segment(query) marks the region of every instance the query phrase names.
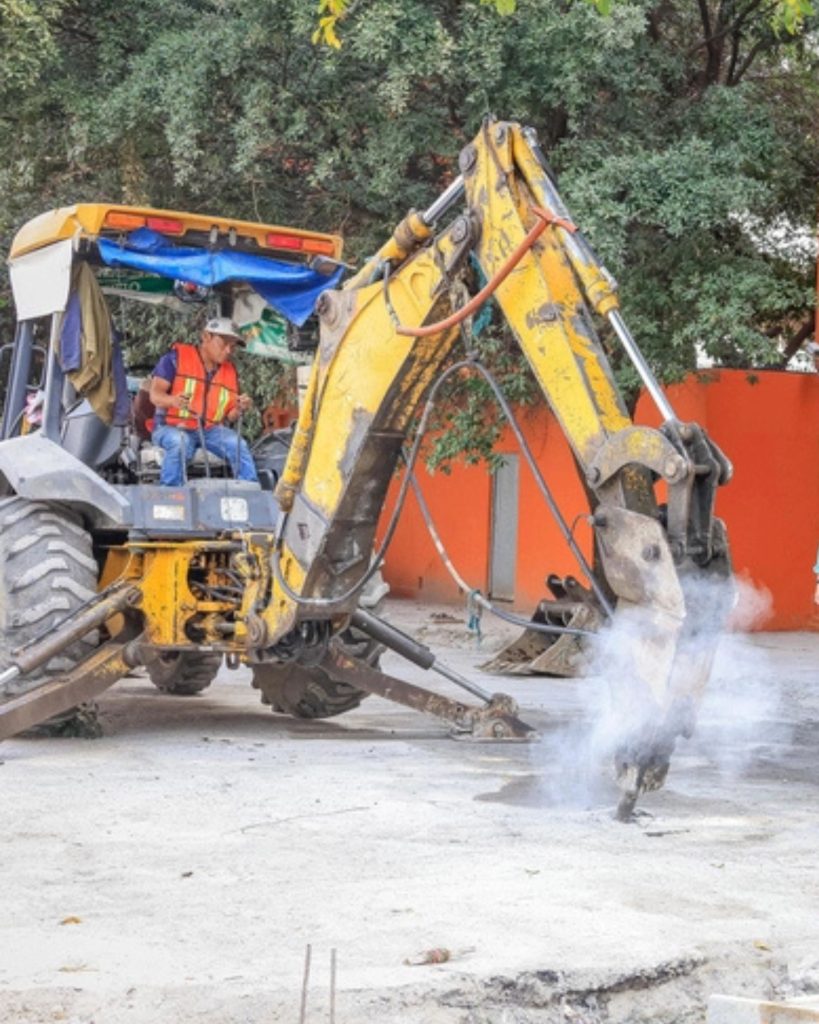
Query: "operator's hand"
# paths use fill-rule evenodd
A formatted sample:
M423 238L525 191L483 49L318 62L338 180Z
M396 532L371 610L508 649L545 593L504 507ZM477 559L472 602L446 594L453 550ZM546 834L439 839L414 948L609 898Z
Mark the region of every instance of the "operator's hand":
M187 394L182 394L177 396L174 403L179 410L184 412L188 411L190 404L191 396Z

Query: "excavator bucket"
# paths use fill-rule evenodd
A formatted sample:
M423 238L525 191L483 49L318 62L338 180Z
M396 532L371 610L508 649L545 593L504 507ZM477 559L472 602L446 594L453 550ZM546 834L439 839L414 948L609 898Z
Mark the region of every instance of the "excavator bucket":
M489 661L479 666L487 673L509 675L548 675L564 677L579 677L586 674L590 656L586 641L582 636L567 634L549 634L534 628L526 628L522 634L504 647ZM545 582L554 597L539 603L532 617L533 625L561 627L596 632L603 620L592 592L583 586L572 576L562 578L552 573Z

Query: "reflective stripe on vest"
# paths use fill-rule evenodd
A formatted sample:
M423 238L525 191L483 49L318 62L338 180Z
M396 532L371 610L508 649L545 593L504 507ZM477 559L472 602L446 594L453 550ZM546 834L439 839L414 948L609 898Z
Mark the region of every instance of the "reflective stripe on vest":
M177 426L192 430L197 428L200 416L206 429L221 422L234 406L238 390L238 379L235 367L230 361L223 362L208 381L205 367L197 347L193 345L177 343L172 345L177 357L177 370L169 393L173 396L187 395L190 400L187 411L177 407L167 410L165 421L168 425Z

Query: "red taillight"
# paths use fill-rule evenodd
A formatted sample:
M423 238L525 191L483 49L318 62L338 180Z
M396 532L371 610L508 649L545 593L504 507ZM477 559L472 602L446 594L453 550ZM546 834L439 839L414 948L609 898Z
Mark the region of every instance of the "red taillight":
M335 245L330 241L325 239L311 238L305 238L303 241L303 247L304 251L316 254L331 256L335 255Z
M301 250L303 247L303 239L297 236L274 233L268 233L266 237L266 245L272 248L294 250Z
M158 232L168 234L181 234L185 231L183 222L175 219L148 216L146 222L148 227Z
M146 222L146 218L140 215L119 211L112 210L107 213L105 218L104 225L108 227L130 230L144 226Z

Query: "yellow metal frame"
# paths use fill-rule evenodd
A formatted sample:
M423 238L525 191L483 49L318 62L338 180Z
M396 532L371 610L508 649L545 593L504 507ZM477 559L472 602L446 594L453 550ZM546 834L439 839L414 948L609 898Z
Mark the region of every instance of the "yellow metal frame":
M109 550L99 585L100 591L118 580L129 580L139 585L142 595L139 607L144 616L144 643L158 647L201 646L188 635L187 628L193 619L199 619L208 644L224 650L245 651L244 633L240 628L232 639L220 633L214 626L236 610L236 605L227 601L210 601L199 598L192 592L188 580L194 560L201 556L233 551L236 543L230 540L196 540L192 541L171 541L133 542ZM250 608L258 596L249 577L241 606Z
M597 280L580 283L560 237L565 228L553 224L499 287L495 296L564 432L584 465L589 463L609 435L631 425L602 350L584 318L588 316L585 296ZM520 126L502 124L483 128L484 145L475 147L476 161L472 171L465 176L467 203L482 210L483 223L495 229L482 231L475 254L490 279L509 255L522 241L534 221L532 206L548 206L547 194L542 186L545 173L521 136ZM605 308L616 308L617 298L609 286Z
M281 577L263 614L268 642L275 643L302 620L353 611L353 588L366 569L385 489L416 409L450 353L459 333L451 320L450 271L457 275L466 255L473 252L495 288L495 297L576 457L582 479L602 515L595 539L604 574L623 616L639 609L642 634L632 653L633 672L660 709L692 694L703 672L688 672L686 658L677 656L686 604L653 492L658 460L669 444L657 431L633 427L593 324L593 314L604 316L618 309L615 283L574 231L555 189L520 125L488 122L461 156L467 212L434 237L415 214L404 221L381 250L353 280L323 302L321 343L278 494L289 516L282 530L278 556ZM525 239L543 216L552 221L526 252ZM440 324L440 331L418 336L397 330ZM525 253L505 279L500 271L519 250ZM324 600L318 611L309 601L314 595Z

